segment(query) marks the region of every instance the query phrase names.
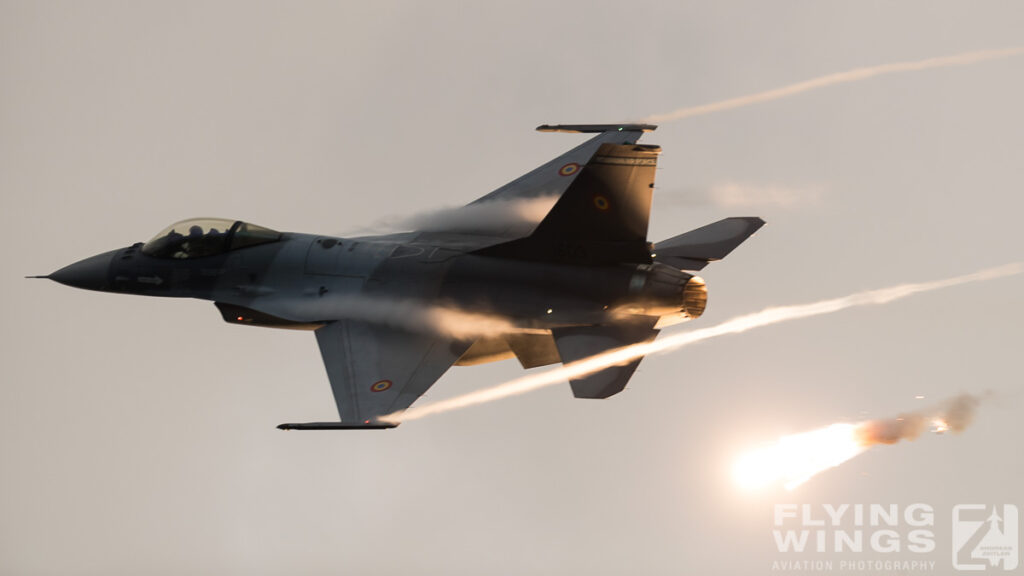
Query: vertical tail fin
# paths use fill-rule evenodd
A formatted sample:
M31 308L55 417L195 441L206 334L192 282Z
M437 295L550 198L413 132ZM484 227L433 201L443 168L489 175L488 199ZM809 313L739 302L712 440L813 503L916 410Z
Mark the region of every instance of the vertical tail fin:
M513 259L591 264L621 262L650 263L650 251L646 239L659 146L604 143L581 169L579 174L530 236L486 248L478 253L486 255Z
M471 205L496 200L508 200L562 195L579 174L579 169L588 163L598 150L605 144L634 144L644 132L656 129L654 125L543 125L536 128L540 132L551 132L598 133L595 137L474 201Z

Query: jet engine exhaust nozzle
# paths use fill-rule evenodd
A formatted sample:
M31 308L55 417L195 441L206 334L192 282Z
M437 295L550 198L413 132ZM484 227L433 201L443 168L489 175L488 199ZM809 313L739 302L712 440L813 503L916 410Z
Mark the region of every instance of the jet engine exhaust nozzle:
M682 299L682 311L692 319L696 319L702 315L706 308L707 302L707 289L705 281L700 276L694 276L686 282L683 288Z
M680 319L695 319L703 314L707 303L707 289L704 279L660 263L637 266L630 283L630 297L627 303L620 309L628 313L647 315L670 316Z

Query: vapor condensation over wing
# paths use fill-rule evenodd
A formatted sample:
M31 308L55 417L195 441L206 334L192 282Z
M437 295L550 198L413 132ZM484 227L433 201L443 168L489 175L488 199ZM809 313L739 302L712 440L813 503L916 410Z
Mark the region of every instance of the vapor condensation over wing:
M830 74L767 91L698 106L681 108L669 113L648 116L642 121L652 123L663 123L751 105L774 100L829 86L859 81L877 76L901 72L918 71L936 68L967 65L988 60L1004 58L1024 53L1024 46L1001 49L969 52L951 56L931 58L917 61L893 63L855 69L844 72Z
M768 308L756 313L740 316L711 327L664 336L652 342L632 345L612 350L541 373L528 375L495 386L424 406L412 408L401 414L394 414L384 418L396 421L407 421L514 396L583 376L611 366L624 364L647 355L670 351L723 335L740 333L756 328L786 321L828 314L854 307L887 303L916 294L964 284L989 280L1019 274L1024 270L1020 262L932 282L903 284L887 288L864 291L842 297L805 304Z
M456 307L429 303L421 301L370 297L355 295L346 295L345 297L322 305L320 309L335 317L371 322L398 327L417 332L438 334L455 338L472 338L501 333L523 331L510 320L501 316L464 310Z
M534 197L491 200L462 206L453 206L424 211L409 215L384 217L368 224L349 229L338 235L349 235L358 234L375 235L385 231L435 231L502 236L527 236L547 214L558 200L558 195L543 195Z
M313 300L306 298L280 301L276 307L264 306L263 311L299 321L353 320L400 328L414 332L458 339L468 339L497 334L537 332L528 328L517 325L511 318L478 310L467 310L448 303L409 298L402 298L361 294L328 295Z
M528 234L547 214L558 200L558 195L546 195L536 197L493 200L475 203L464 206L443 208L419 213L395 219L380 221L375 226L398 230L410 230L479 233L492 233L496 235L513 233ZM376 232L377 228L367 228Z

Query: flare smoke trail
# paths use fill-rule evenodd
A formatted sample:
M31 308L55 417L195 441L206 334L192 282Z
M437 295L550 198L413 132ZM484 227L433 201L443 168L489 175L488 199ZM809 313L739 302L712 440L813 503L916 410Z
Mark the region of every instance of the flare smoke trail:
M775 443L747 453L738 458L733 469L734 479L742 488L755 489L781 482L788 491L802 484L818 473L837 466L877 445L894 444L902 440L912 441L930 428L934 433L961 432L969 425L981 398L977 396L962 394L931 409L902 414L895 418L868 421L855 424L839 423L824 428L782 437Z
M737 317L714 326L666 336L652 342L635 344L611 350L541 373L528 375L485 389L386 416L382 420L396 422L413 420L436 414L494 401L567 381L613 366L624 364L647 355L670 351L723 335L740 333L756 328L786 321L828 314L854 307L887 303L916 294L964 284L989 280L1021 273L1024 269L1020 262L932 282L904 284L892 287L860 292L843 297L806 304L768 308L756 313Z
M1009 47L1011 48L969 52L951 56L931 58L917 61L901 62L861 68L827 75L767 91L703 105L678 109L668 113L649 116L642 121L652 123L663 123L751 105L774 100L829 86L859 81L877 76L901 72L918 71L937 68L968 65L984 61L1010 57L1024 53L1024 47Z

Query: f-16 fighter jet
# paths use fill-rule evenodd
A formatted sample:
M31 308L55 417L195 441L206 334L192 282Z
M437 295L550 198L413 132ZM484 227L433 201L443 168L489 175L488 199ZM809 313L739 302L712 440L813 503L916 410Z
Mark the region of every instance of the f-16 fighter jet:
M637 143L653 124L539 126L538 131L596 133L590 140L513 181L415 231L377 236L346 238L277 231L242 221L205 218L177 222L147 241L86 258L44 277L66 285L92 290L153 296L186 297L213 301L226 322L243 325L311 330L316 336L341 421L279 425L284 429L368 429L396 427L403 413L453 365L471 365L515 357L526 368L575 361L617 347L653 340L664 326L699 317L705 309L708 289L695 272L727 255L765 223L757 217L728 218L654 244L646 240L659 146ZM606 398L624 390L640 359L569 381L574 396L581 398ZM478 318L501 319L454 331L442 325L450 314L435 315L439 324L403 322L404 311L454 311L460 325ZM483 217L517 213L519 203L541 204L547 211L541 220Z

